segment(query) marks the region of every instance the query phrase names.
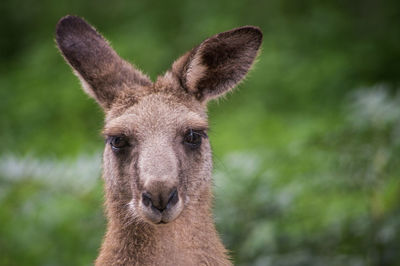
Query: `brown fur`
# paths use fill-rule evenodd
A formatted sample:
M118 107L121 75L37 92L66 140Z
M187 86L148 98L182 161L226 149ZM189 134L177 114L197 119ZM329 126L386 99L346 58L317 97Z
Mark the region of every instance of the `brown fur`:
M98 101L105 111L106 117L103 133L108 140L103 154L103 177L105 181L106 207L108 222L107 232L95 265L230 265L229 257L216 232L211 212L212 196L212 161L210 145L206 135L207 128L206 102L231 90L248 72L258 52L262 39L261 31L256 27L248 26L239 28L213 36L178 59L164 76L160 76L155 83L131 65L119 57L100 34L82 19L74 16L66 16L58 22L56 32L57 44L64 57L81 81L86 92ZM194 131L201 135L201 144L194 147L188 144L187 135ZM112 148L110 139L120 136L128 143L122 148Z

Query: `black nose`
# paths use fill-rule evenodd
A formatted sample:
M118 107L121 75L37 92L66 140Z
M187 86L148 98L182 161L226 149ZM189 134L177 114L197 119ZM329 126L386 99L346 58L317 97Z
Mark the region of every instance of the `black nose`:
M154 195L148 192L146 192L142 193L142 201L144 205L145 206L149 208L155 209L161 212L174 206L178 202L179 198L178 192L176 188L175 187L172 191L157 193L159 194Z

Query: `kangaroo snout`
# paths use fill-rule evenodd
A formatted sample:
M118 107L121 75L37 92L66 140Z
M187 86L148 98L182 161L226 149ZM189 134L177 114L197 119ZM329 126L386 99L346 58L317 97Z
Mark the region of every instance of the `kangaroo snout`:
M146 219L155 224L166 223L170 222L178 217L183 207L182 200L177 186L166 181L154 180L153 182L149 182L143 189L144 189L141 195L141 199L140 204L142 213Z
M142 200L143 204L145 207L158 210L160 212L162 212L171 208L179 201L179 196L178 191L176 187L175 187L171 189L163 189L162 191L150 192L143 192L142 195Z

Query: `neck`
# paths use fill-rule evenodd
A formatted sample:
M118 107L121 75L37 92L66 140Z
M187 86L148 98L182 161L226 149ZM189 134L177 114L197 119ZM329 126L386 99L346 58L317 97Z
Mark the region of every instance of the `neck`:
M198 265L204 263L207 265L231 265L225 250L216 231L211 212L210 202L204 203L202 205L193 203L185 208L177 219L165 225L154 225L141 221L135 221L128 223L121 216L121 212L116 212L111 204L107 203L107 210L109 214L109 218L106 235L101 250L100 254L96 261L96 265Z

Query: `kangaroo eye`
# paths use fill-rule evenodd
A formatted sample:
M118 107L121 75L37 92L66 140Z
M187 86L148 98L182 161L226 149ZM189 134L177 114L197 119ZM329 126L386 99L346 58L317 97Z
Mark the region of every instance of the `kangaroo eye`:
M124 136L112 136L110 137L109 138L109 142L111 146L114 151L118 151L123 148L129 146L129 143L126 137Z
M187 131L184 137L184 144L192 148L193 149L198 148L201 144L203 135L204 137L205 135L205 133L197 131L191 129Z

